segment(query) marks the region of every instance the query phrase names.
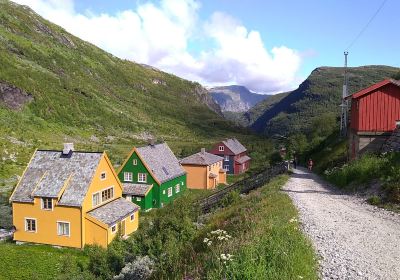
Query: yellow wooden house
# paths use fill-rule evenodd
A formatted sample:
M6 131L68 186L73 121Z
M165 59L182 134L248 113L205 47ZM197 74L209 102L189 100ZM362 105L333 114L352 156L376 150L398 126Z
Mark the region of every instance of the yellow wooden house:
M13 217L13 223L15 227L14 240L21 242L28 242L70 247L82 248L87 244L97 244L106 248L117 234L126 236L138 229L139 214L137 205L122 198L122 186L116 174L106 153L74 151L73 144L64 144L64 151L44 150L36 150L15 189L10 199L12 203Z
M207 153L203 147L200 152L187 157L180 160L180 163L183 167L187 173L187 182L188 188L193 189L214 189L220 184L226 184L226 171L223 167L223 162L224 158L210 153Z

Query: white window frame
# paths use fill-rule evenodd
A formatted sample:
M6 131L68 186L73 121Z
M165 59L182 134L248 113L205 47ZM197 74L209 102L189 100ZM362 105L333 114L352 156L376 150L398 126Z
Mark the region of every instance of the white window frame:
M224 161L229 161L229 155L225 155L224 157Z
M42 197L41 200L41 209L47 211L53 211L54 206L53 199L51 198L46 197ZM50 199L51 201L51 208L44 208L44 199Z
M138 183L147 183L147 174L145 173L138 173ZM143 176L144 176L144 179L140 177Z
M133 159L132 163L135 167L137 164L137 159Z
M106 180L107 176L106 177L106 172L105 171L101 173L100 176L100 180L102 181ZM104 174L104 179L103 177Z
M181 185L184 186L184 182L182 180Z
M224 165L224 170L228 171L230 166L228 165Z
M133 222L135 219L135 214L134 213L130 215L130 222Z
M37 233L38 225L37 223L37 219L36 218L26 217L24 218L25 224L25 232L36 233ZM27 224L27 220L34 220L35 222L35 228L34 232L33 230L28 230Z
M57 234L58 236L69 237L71 236L71 229L70 222L66 221L57 221ZM68 234L60 234L59 229L59 225L61 224L68 224Z
M172 187L170 187L168 188L168 192L167 196L170 197L174 194L173 193Z
M113 234L117 232L117 224L115 224L111 226L111 233L113 233Z
M225 151L224 150L224 146L221 145L221 147L220 145L218 150L221 152Z
M133 173L131 172L124 172L124 181L127 182L132 182L133 180Z
M180 192L180 184L177 184L175 187L175 192L178 193Z
M92 196L92 207L95 207L101 204L102 203L101 199L101 195L100 191L93 193ZM94 202L94 196L97 195L98 195L98 202L96 205Z
M101 193L100 196L101 204L107 201L109 201L114 198L115 193L114 190L114 186L110 186L106 188L105 188L99 192ZM108 189L112 189L112 193L111 197L105 200L103 200L102 192L108 190Z
M136 201L141 201L141 197L136 197Z

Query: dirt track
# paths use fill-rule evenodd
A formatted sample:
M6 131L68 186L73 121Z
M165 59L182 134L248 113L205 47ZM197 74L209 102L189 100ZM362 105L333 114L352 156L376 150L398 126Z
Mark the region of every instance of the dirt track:
M299 211L303 230L310 238L320 257L320 271L322 279L400 279L400 215L386 211L364 203L362 199L352 196L344 195L336 191L315 175L309 173L303 169L297 169L283 189L293 200Z

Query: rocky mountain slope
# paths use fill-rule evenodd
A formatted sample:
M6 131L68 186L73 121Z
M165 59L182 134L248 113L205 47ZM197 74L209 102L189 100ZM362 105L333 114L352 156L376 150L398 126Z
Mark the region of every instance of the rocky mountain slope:
M60 27L42 18L29 8L4 0L0 1L0 187L13 184L1 179L20 173L35 148L59 148L63 141L70 141L76 144L77 149L101 150L105 148L111 152L112 160L118 162L134 144L143 143L150 137L166 140L179 153L186 153L200 145L207 145L218 139L241 133L222 117L219 107L213 100L206 89L200 85L163 72L155 68L138 64L117 58L93 45L70 34Z
M269 95L264 95L251 92L246 87L237 85L232 85L230 86L226 86L216 87L209 89L209 91L213 99L218 103L221 108L222 112L245 112L263 100L268 99Z
M296 133L310 134L316 128L323 129L327 129L331 126L336 126L338 117L340 116L340 107L342 91L343 75L343 67L321 67L314 70L310 75L296 90L289 92L276 95L261 102L244 114L244 122L248 124L254 131L267 135L282 134L286 135ZM372 84L394 75L400 70L397 68L386 66L364 66L349 68L349 94L353 93Z

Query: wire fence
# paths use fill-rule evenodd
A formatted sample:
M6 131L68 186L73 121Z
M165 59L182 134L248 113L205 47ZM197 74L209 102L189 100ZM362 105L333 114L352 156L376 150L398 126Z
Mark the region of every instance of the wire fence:
M244 179L226 187L198 201L198 204L202 212L204 213L208 212L214 208L220 206L222 201L227 195L233 191L235 191L241 194L246 193L263 186L267 183L273 178L287 171L287 163L282 163L278 164L271 167L250 177Z

